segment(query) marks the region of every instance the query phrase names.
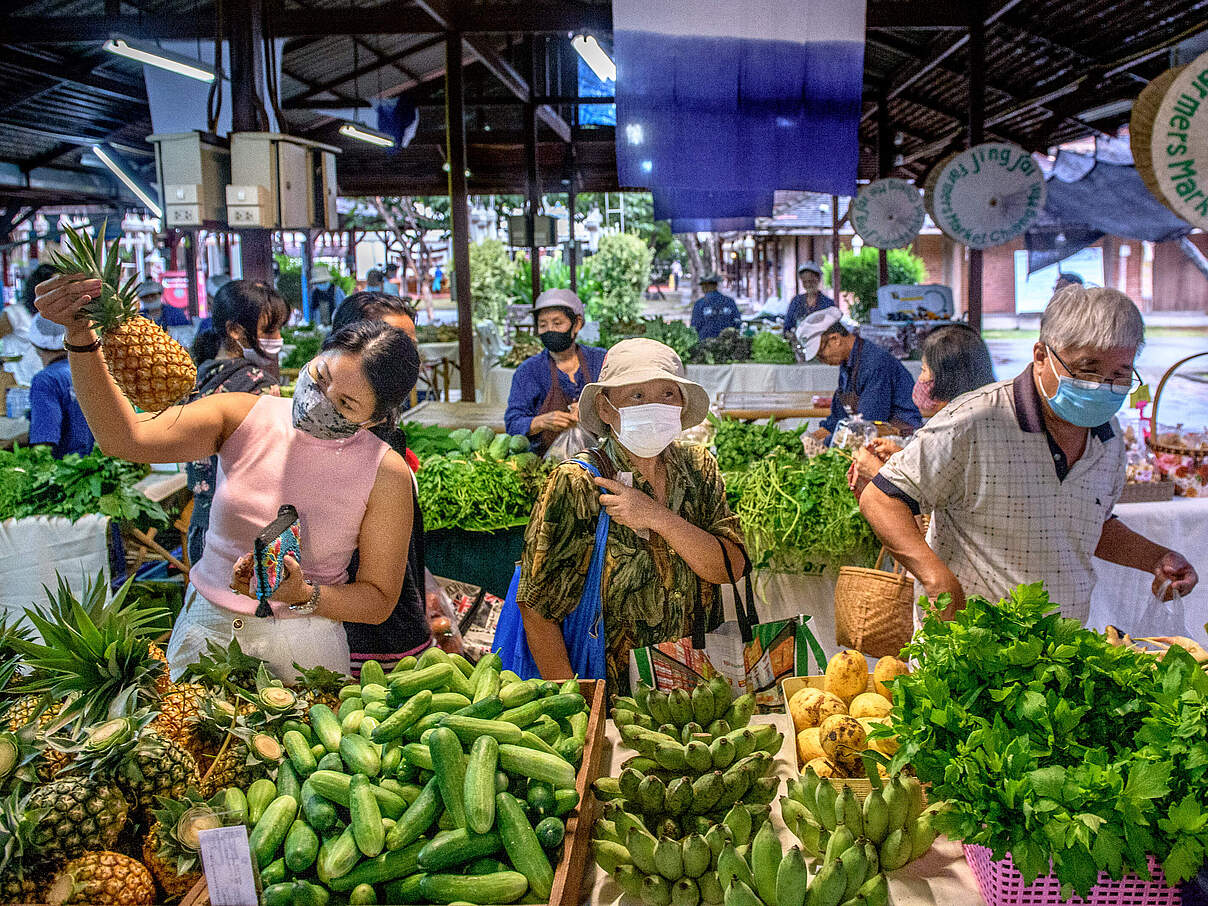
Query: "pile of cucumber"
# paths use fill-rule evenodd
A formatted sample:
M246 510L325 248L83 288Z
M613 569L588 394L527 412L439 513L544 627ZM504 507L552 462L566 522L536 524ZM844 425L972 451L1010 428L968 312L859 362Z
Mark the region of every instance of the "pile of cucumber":
M261 874L264 906L391 903L396 904L502 904L548 901L565 831L564 820L578 805L576 775L586 738L588 707L576 682L523 681L502 668L498 654L487 655L475 665L435 648L401 662L388 676L373 660L363 665L360 684L342 688L338 713L323 704L312 704L304 726L289 730L282 741L287 754L274 780L257 780L246 793L251 852Z
M733 699L729 684L719 676L692 689L666 693L639 686L632 698L617 698L612 714L623 741L640 754L625 761L617 778L598 778L593 784L594 795L605 803L604 819L595 824L593 842L597 863L627 891L651 906L693 906L722 903L724 893L719 874L719 859L725 847L750 846L754 834L766 826L779 783L774 774L775 758L785 739L773 724L748 727L756 706L752 694Z

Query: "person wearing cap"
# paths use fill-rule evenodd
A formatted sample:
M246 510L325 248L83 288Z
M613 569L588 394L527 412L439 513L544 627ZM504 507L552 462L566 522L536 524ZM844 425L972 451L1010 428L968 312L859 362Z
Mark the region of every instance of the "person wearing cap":
M795 330L801 320L808 315L827 308L837 308L835 301L820 291L822 279L822 270L819 264L813 261L807 261L799 266L797 271L798 281L803 291L791 299L785 316L784 329L786 333Z
M44 365L43 369L33 377L30 389L30 426L28 442L31 446L50 445L53 457L60 459L69 454L87 455L93 451L94 438L73 390L70 368L64 344L65 328L39 315L34 316L26 336Z
M687 637L699 618L708 632L722 621L721 598L717 586L745 573L749 567L739 522L727 506L724 483L715 459L703 445L675 442L681 431L703 422L708 412L708 395L701 386L685 378L682 362L672 349L651 339L634 337L610 348L598 381L585 386L580 402L580 421L603 441L585 454L602 474L598 479L575 463L562 463L550 475L527 526L517 596L529 648L542 676L552 680L573 675L560 623L581 601L601 506L610 516L600 591L605 641L606 678L609 690L623 695L628 689L629 654L631 649Z
M839 367L838 387L832 398L831 413L814 433L814 437L828 444L840 420L858 414L868 421L886 422L899 429L918 429L922 424L922 417L913 399L914 380L904 365L885 349L850 332L843 324L841 311L834 307L828 307L807 315L797 327L797 335L807 359L817 358L825 364Z
M317 318L324 324L330 324L334 313L344 299L345 294L341 287L333 281L328 267L323 264L317 264L311 268L310 279L310 302L312 317Z
M1075 272L1059 271L1054 285L1053 294L1055 295L1067 286L1075 285L1080 287L1084 285L1084 281L1081 275Z
M734 299L720 292L718 288L720 278L715 273L701 278L701 287L705 294L694 303L690 323L702 340L715 337L728 328L742 329L741 315Z
M520 364L513 378L505 415L505 426L508 434L528 436L536 453L542 456L562 433L579 426L579 399L584 387L599 376L606 352L603 348L580 345L575 340L584 323L584 307L578 296L568 289L550 289L541 293L535 302L533 312L538 337L545 348Z

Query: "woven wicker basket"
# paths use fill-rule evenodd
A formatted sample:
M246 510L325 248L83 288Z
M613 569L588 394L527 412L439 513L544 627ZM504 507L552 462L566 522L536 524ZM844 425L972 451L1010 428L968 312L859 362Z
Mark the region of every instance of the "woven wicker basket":
M1182 365L1199 357L1208 356L1208 352L1201 352L1186 357L1172 365L1163 376L1154 397L1150 418L1150 431L1147 441L1149 447L1157 453L1191 457L1197 463L1208 460L1208 450L1191 448L1181 443L1175 444L1160 442L1158 438L1159 432L1158 410L1167 382Z
M913 635L914 579L899 568L889 572L880 568L887 555L883 547L873 569L845 566L840 569L834 592L836 641L840 646L854 649L872 657L897 656Z

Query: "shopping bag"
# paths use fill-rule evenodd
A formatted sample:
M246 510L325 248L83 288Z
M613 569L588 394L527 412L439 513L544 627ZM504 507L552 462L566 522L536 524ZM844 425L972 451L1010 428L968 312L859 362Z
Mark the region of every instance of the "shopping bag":
M782 711L785 704L780 683L785 677L824 672L826 661L825 653L808 626L809 615L763 623L759 623L749 569L745 575L745 599L740 593L728 558L722 545L738 620L726 622L711 632L706 632L703 606L698 597L693 636L635 649L630 654L630 685L641 682L653 688L665 691L677 688L689 689L704 680L720 675L729 682L735 695L750 693L755 695L757 707L761 712ZM816 670L809 669L812 656Z
M1152 596L1132 626L1126 628L1134 640L1144 640L1156 637L1192 636L1188 628L1183 601L1177 590L1172 589L1170 581L1166 579L1160 587L1157 594ZM1173 592L1170 600L1162 600L1168 591Z
M562 630L571 667L580 679L605 679L605 640L600 590L606 543L610 522L609 514L601 508L596 530L592 558L579 604L562 622ZM504 669L513 671L523 679L540 678L540 673L530 651L517 599L521 568L517 564L497 624L492 650L500 654ZM601 477L597 467L580 460L572 460L596 477Z

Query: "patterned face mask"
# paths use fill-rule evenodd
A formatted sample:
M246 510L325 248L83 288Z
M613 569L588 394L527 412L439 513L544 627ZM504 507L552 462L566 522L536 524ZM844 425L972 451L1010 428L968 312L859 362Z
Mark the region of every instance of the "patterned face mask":
M311 374L312 362L300 370L294 393L292 408L292 423L296 429L317 439L338 440L350 438L363 427L342 415L317 384Z

